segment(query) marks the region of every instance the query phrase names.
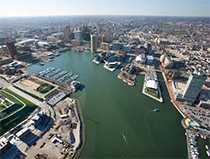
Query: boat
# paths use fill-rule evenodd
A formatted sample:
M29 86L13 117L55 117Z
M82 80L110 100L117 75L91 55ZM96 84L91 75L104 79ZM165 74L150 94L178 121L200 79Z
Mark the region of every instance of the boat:
M155 108L151 111L155 112L159 112L161 110L159 108Z
M132 81L128 80L127 83L129 86L134 86L136 84Z
M125 135L123 133L122 135L123 139L126 144L127 144L127 140Z
M114 62L108 63L107 61L104 65L104 68L112 72L116 70L120 65L122 63L118 62Z
M65 48L58 49L58 53L59 51L60 53L68 51L69 49L65 47Z
M93 59L92 62L96 64L100 64L100 62L95 59Z
M42 66L44 66L46 64L43 62L38 63Z
M109 67L109 65L108 64L104 64L104 68L112 72L116 69L114 68Z
M57 57L61 55L59 53L55 53L55 54L53 55Z
M76 80L79 76L80 75L76 74L71 77L72 80Z

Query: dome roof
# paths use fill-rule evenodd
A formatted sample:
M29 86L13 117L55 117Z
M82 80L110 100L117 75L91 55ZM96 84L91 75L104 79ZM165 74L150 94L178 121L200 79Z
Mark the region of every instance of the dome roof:
M173 63L173 61L168 57L166 57L163 63L164 65L164 67L170 67Z
M166 57L166 55L164 54L160 56L160 62L163 63Z
M185 118L184 120L184 124L186 127L195 128L200 127L200 126L196 121L192 120L189 118Z

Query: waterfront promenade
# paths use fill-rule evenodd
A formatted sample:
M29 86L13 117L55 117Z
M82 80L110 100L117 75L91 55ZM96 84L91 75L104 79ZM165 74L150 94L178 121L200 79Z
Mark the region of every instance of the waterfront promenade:
M166 86L171 100L171 102L173 105L177 110L183 117L184 118L187 116L183 113L181 108L179 108L183 105L181 103L176 101L173 94L172 83L172 81L168 81L163 71L162 74L162 75L164 79L165 83Z

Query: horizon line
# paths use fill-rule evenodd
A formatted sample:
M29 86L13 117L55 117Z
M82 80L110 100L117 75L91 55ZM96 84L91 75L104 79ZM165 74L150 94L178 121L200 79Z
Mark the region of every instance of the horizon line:
M210 18L210 15L204 16L188 15L151 15L135 14L75 14L67 15L63 14L65 15L24 15L14 16L16 15L10 16L1 16L0 14L0 18L25 18L46 17L75 17L73 16L82 17L90 17L99 16L100 17L105 16L128 16L135 17L139 16L146 17L181 17L185 18L183 17L196 18Z

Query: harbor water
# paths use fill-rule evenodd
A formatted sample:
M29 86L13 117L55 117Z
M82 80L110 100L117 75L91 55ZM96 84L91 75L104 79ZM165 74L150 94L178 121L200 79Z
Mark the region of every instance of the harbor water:
M175 158L186 158L187 156L186 139L184 134L185 132L181 125L181 115L176 110L171 103L162 77L160 74L159 77L164 103L160 103L142 94L142 88L144 79L143 75L138 77L136 85L133 88L128 86L117 78L117 72L110 72L104 69L102 64L100 65L93 64L91 61L92 57L91 53L75 53L69 51L56 58L52 61L42 66L38 64L31 65L28 70L30 73L39 72L47 68L52 67L59 68L65 71L74 72L79 75L79 81L86 86L82 91L75 94L74 96L80 100L85 126L85 143L82 151L81 152L81 158L99 159L104 158L108 159L115 158ZM153 111L156 107L160 109L157 112Z

